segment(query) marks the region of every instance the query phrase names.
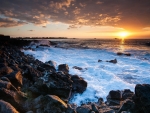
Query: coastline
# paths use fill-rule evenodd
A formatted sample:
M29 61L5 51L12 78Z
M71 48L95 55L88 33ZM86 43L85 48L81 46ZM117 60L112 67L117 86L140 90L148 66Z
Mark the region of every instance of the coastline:
M88 84L85 80L77 75L69 75L69 68L67 64L60 65L59 71L56 71L55 66L55 61L51 61L44 63L36 59L29 55L24 55L24 53L20 51L22 45L28 44L29 42L17 40L10 39L6 41L2 41L0 45L1 65L0 72L1 76L0 89L0 94L1 101L0 105L3 106L10 104L14 107L14 113L20 112L23 113L30 112L36 112L40 111L42 113L46 112L59 113L65 112L68 113L87 113L91 112L100 113L120 113L123 111L137 113L149 113L150 111L148 107L150 102L150 96L149 98L150 90L149 92L150 86L148 85L136 85L135 92L133 92L127 89L123 91L110 91L107 97L107 101L104 103L102 98L99 98L97 103L86 103L80 106L76 106L68 103L69 100L74 93L82 93L85 91ZM35 106L38 104L38 107ZM17 97L14 96L17 95Z

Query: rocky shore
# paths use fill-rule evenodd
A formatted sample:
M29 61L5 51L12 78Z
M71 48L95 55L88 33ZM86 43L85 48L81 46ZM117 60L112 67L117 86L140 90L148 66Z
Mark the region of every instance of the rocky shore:
M85 91L88 84L85 80L77 75L71 75L69 72L69 68L67 64L62 64L58 66L58 70L56 70L55 61L49 61L45 63L42 62L29 55L25 55L21 52L22 46L30 43L30 41L10 39L8 40L4 40L0 42L0 113L150 113L150 84L137 84L134 93L128 89L124 89L123 91L118 90L116 91L113 90L109 92L105 103L101 97L94 103L91 102L83 104L80 107L74 104L70 104L69 101L74 94L78 93L82 94Z

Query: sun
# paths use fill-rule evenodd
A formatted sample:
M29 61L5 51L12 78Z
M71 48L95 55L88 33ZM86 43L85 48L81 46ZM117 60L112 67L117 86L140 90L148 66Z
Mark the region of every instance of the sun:
M120 38L125 38L129 36L129 32L124 32L126 31L122 32L119 32L118 35Z

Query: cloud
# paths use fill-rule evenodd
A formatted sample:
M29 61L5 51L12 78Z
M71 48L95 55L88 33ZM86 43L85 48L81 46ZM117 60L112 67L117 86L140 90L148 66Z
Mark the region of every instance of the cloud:
M10 18L0 18L0 27L11 27L18 26L26 24L25 22L21 21L14 20Z
M74 26L85 26L83 25L90 26L113 26L131 30L136 29L140 29L146 27L150 27L150 0L118 0L65 0L31 0L26 0L22 1L18 0L2 0L0 6L0 14L3 15L8 18L12 18L15 23L15 24L12 25L14 26L19 24L16 24L16 19L22 21L20 22L32 23L36 25L46 26L49 22L59 22L68 24L71 26L68 28L74 28ZM11 25L3 25L6 26L13 26Z
M30 30L28 31L33 32L35 30Z

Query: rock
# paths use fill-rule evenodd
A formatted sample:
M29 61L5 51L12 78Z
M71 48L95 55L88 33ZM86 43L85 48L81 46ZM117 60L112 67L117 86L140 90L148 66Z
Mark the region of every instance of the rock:
M26 108L28 110L35 111L33 112L40 113L61 113L66 111L68 106L67 105L64 101L62 101L58 96L52 95L41 96L43 95L40 96L32 100L25 101L27 102L24 104L24 108Z
M72 68L79 70L83 70L81 67L75 66Z
M5 76L6 77L8 78L13 85L17 88L21 86L22 86L22 79L23 79L22 75L20 71L15 71L17 72L13 72Z
M10 82L6 81L0 80L0 88L4 88L10 90L17 91L17 90Z
M77 112L78 113L91 113L89 112L93 110L92 109L91 105L83 105L79 107L78 106L76 110Z
M115 111L105 104L104 103L100 105L99 108L99 112L102 113L115 113Z
M35 69L28 65L26 65L22 67L23 71L23 77L25 77L29 79L30 81L35 82L38 78L43 76L41 72Z
M69 68L67 64L60 64L58 67L58 71L63 71L61 72L69 73Z
M123 55L123 53L121 52L117 52L117 55Z
M87 82L82 78L76 75L72 75L74 76L71 76L71 80L73 81L73 88L72 86L73 91L78 93L82 93L86 90L87 86Z
M99 59L98 62L102 62L103 61Z
M56 70L54 66L54 64L52 64L52 62L47 63L49 62L45 63L44 63L39 66L41 67L45 70L51 71L52 72L56 72ZM51 63L51 64L50 65L50 63Z
M91 104L92 110L93 111L96 113L100 113L96 105L95 104Z
M146 113L150 113L150 84L137 84L135 87L135 95L133 99L135 103L136 109L137 109L141 112Z
M48 64L56 69L57 65L57 63L51 60L47 62L44 63Z
M128 99L132 99L133 95L134 97L134 92L130 91L130 89L125 89L122 93L122 100Z
M112 90L108 93L110 94L107 96L107 105L109 106L113 106L120 105L122 98L121 91L117 90L116 91Z
M2 100L0 100L0 113L19 113L11 104Z
M118 111L118 113L122 113L122 111L127 111L132 113L134 109L134 102L131 100L128 99L124 101L122 105Z
M116 90L112 90L109 92L109 96L108 94L107 99L120 100L122 99L121 91L118 90L114 91Z
M13 71L10 67L6 66L5 67L1 67L0 70L0 76L2 76L12 73Z
M132 56L131 55L130 53L124 53L124 55L128 56Z
M75 111L76 110L72 108L71 105L68 104L68 109L67 107L66 113L78 113Z
M6 88L0 88L0 99L1 99L9 103L14 106L17 110L18 111L22 113L26 112L25 111L22 106L22 104L25 98L21 97L23 96L19 94L20 93L15 91L4 89Z
M117 59L113 59L115 60L105 61L108 62L116 64L117 63Z
M44 95L47 94L56 95L62 98L67 99L70 97L72 88L72 83L71 76L66 74L60 73L51 73L47 75L47 78L39 79L36 81L32 87L30 87L30 91L34 94L32 95L38 95L38 96L42 94Z

